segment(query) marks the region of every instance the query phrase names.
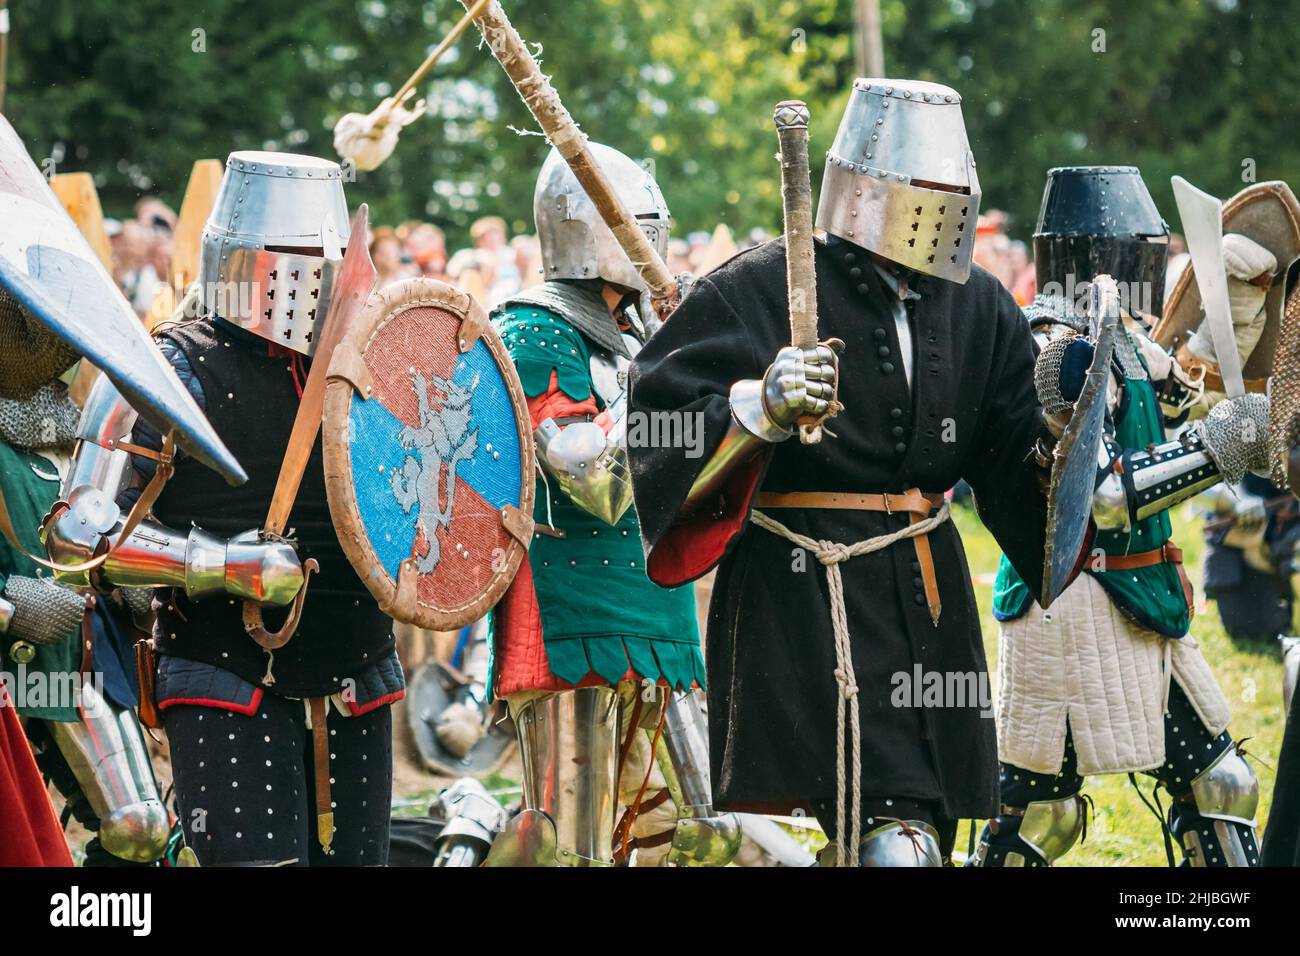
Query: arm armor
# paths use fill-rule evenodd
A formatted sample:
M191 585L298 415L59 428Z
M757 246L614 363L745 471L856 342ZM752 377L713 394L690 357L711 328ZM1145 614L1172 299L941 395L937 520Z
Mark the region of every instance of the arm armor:
M1093 498L1093 513L1097 526L1104 530L1122 529L1165 510L1197 494L1222 480L1221 472L1205 445L1198 430L1191 430L1179 439L1139 449L1124 451L1108 436L1104 441L1099 457L1099 481Z
M119 445L129 441L137 416L107 378L102 375L89 396L80 424L74 458L61 495L65 505L53 513L43 535L49 558L63 565L82 565L107 549L114 549L106 561L93 571L58 572L57 579L74 586L179 587L192 599L222 593L261 603L283 605L291 602L303 583L301 564L291 545L280 541L262 541L254 530L224 541L195 527L185 534L148 520L140 522L126 541L119 541L126 518L115 498L131 482L130 452Z
M713 454L702 467L685 500L685 511L695 510L714 498L726 483L727 478L733 471L753 458L766 446L785 440L793 434L793 430L780 426L768 413L763 400L764 382L758 378L737 381L731 388L729 399L731 419L724 437Z
M561 491L579 507L610 525L616 525L633 502L632 487L626 449L626 392L622 392L606 411L612 424L608 432L595 422L579 421L562 427L552 418L543 419L534 433L539 462L546 473L558 481Z

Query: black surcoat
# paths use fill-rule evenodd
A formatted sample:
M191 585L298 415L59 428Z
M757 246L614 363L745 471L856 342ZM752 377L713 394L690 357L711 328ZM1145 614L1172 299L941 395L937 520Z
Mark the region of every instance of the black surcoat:
M631 414L692 413L704 428L703 448L631 447L636 497L652 579L671 586L718 566L706 630L714 797L722 807L787 810L835 795L836 658L825 572L811 555L800 556L791 542L747 522L754 492L943 492L964 478L973 486L981 517L1027 582L1040 582L1046 506L1029 452L1045 429L1033 386L1034 354L1027 322L1011 297L991 275L975 266L966 285L913 276L919 299L908 304L913 354L911 386L905 376L891 301L898 299L862 251L846 243L816 245L819 337L844 340L839 397L845 407L820 445L803 445L795 438L776 445L734 476L711 510L684 518L681 507L690 486L729 426L728 390L736 380L760 378L778 350L789 343L784 240L776 240L740 254L700 281L638 356L631 373ZM862 721L863 795L932 801L951 818L992 816L997 810L996 740L978 610L960 537L950 521L929 534L942 608L937 627L928 609L916 549L907 541L841 564ZM800 534L845 545L902 529L908 517L880 512L782 509L769 514ZM899 688L927 675L985 693L950 692L939 706L915 706L922 697Z

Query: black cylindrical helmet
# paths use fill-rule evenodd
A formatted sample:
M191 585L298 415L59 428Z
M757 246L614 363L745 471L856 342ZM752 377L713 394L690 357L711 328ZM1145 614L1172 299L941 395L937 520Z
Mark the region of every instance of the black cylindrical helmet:
M1038 291L1078 298L1074 290L1101 273L1116 279L1127 307L1158 316L1162 311L1169 232L1136 166L1075 166L1049 169L1033 244Z

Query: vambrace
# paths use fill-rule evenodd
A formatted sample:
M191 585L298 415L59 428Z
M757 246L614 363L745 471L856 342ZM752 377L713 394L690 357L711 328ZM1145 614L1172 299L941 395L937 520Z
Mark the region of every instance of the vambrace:
M628 410L625 391L605 411L611 422L608 432L597 422L578 421L561 428L553 417L542 421L534 432L539 462L546 473L558 480L561 491L579 507L610 525L616 525L633 502L631 477L627 459L626 415Z
M1185 864L1191 867L1250 867L1259 865L1259 853L1255 828L1259 794L1258 781L1248 763L1235 746L1229 746L1213 763L1193 779L1188 792L1175 795L1171 812L1171 829L1185 851Z
M292 546L282 541L261 541L256 531L246 532L226 541L194 527L188 533L175 531L156 522L142 521L124 542L120 540L127 519L115 499L130 484L132 452L141 450L129 443L137 416L105 375L100 377L89 396L78 430L78 444L61 496L41 532L47 552L52 561L69 566L83 565L106 551L112 551L98 568L55 573L59 581L77 587L180 587L193 599L222 592L260 603L282 605L292 602L303 582L302 566Z
M741 827L736 814L715 812L712 803L707 724L697 693L688 691L669 693L664 720L663 738L671 766L663 768L666 776L675 776L676 788L669 779L669 789L674 791L679 813L668 858L670 864L694 866L725 866L734 858L741 845Z
M262 604L286 605L292 602L303 584L302 566L291 544L282 541L262 540L255 529L223 540L194 526L186 534L150 521L142 521L124 541L120 540L126 518L119 507L99 489L84 485L72 491L63 510L54 512L45 532L45 543L50 559L65 565L82 565L111 548L108 558L94 570L56 573L61 581L81 587L180 587L192 600L223 593Z
M1121 452L1111 438L1106 438L1099 461L1102 477L1094 493L1093 514L1099 529L1121 529L1152 516L1192 497L1222 480L1222 475L1198 431L1190 431L1181 438L1150 446Z
M784 428L771 418L763 399L764 383L759 378L737 381L731 387L729 401L731 416L726 433L711 457L704 463L687 495L684 505L684 511L694 511L714 499L724 486L731 473L750 460L767 446L785 440L793 434L793 429Z

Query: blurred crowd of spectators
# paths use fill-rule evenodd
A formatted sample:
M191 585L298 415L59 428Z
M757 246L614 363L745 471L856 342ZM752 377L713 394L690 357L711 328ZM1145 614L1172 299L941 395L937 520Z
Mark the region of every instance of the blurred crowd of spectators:
M518 291L543 281L540 248L536 234L510 235L506 220L494 216L477 219L470 228L471 245L449 254L444 231L435 224L414 220L373 229L369 238L371 255L383 284L413 276L425 276L450 283L476 297L489 309ZM156 197L147 197L136 203L134 219L106 220L113 258L113 275L140 316L149 310L158 283L166 281L175 243L176 213ZM973 260L994 275L1023 307L1032 301L1036 290L1031 248L1007 234L1008 215L1000 210L990 210L979 217ZM737 239L724 223L709 231L697 231L669 241L667 263L671 272L702 275L714 269L736 253L773 238L766 230L754 228ZM1171 261L1182 252L1181 237L1171 238Z

